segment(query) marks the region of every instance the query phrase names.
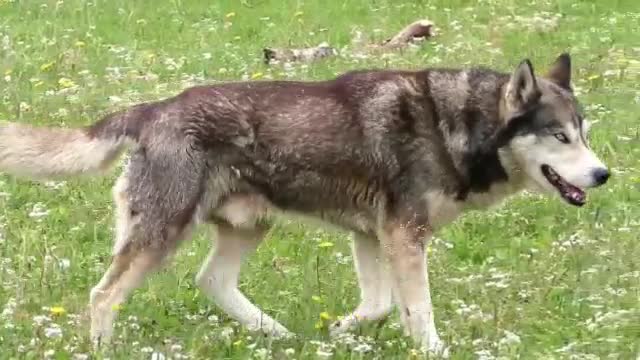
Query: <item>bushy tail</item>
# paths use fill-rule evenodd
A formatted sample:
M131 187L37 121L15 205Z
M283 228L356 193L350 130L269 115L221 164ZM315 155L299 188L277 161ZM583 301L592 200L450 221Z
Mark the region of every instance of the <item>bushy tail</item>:
M6 172L12 175L43 179L74 175L91 174L106 171L119 156L124 148L125 140L125 135L97 136L91 132L90 128L82 128L72 129L48 127L37 127L14 123L0 124L0 171ZM107 121L112 119L103 119Z

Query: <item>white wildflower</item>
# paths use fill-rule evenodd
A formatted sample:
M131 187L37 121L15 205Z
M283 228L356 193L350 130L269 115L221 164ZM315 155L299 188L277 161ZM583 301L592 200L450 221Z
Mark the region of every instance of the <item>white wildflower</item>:
M228 327L225 327L221 329L220 333L220 337L221 337L228 340L231 338L234 333L234 331L232 328Z
M361 343L359 344L353 348L353 351L359 353L366 353L372 351L372 346L366 343Z
M62 337L62 329L56 324L52 324L51 326L44 329L44 335L48 338L58 338Z
M521 341L520 337L516 334L506 330L504 330L504 337L500 339L499 344L502 345L507 346L511 346L516 345L521 343Z
M48 316L44 315L37 315L32 318L35 325L40 326L47 322L50 322L51 320Z
M151 355L151 360L164 360L166 359L165 355L160 352L153 352Z
M60 269L65 270L69 268L70 266L70 260L66 258L63 258L58 261L58 265Z
M264 360L268 358L269 358L269 350L264 348L260 348L254 351L254 355L256 359Z
M44 204L39 202L39 203L34 204L34 205L30 213L29 212L29 217L39 219L48 215L49 214L49 210L47 210Z
M291 356L295 355L295 349L291 348L286 348L284 352L286 356Z

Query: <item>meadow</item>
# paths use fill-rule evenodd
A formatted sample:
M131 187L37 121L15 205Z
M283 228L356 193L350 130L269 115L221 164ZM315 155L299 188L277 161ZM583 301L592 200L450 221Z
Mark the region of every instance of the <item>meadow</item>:
M640 359L640 89L640 3L633 0L542 0L531 2L512 0L422 0L284 1L270 0L210 1L178 0L164 1L0 0L0 120L71 126L88 125L105 114L133 103L172 96L190 85L242 79L327 79L351 69L444 67L482 65L509 72L526 56L540 73L564 50L572 53L575 89L592 124L591 145L614 173L607 186L589 192L588 204L580 209L568 206L556 198L523 193L492 211L469 213L438 233L429 246L430 274L437 326L454 359ZM0 174L0 359L412 359L424 357L402 333L396 313L382 324L371 324L339 338L329 338L326 324L355 307L359 296L347 234L295 222L278 222L256 254L245 264L240 285L248 297L298 335L294 340L273 340L246 331L222 314L195 286L194 277L212 244L211 231L203 226L180 250L170 266L154 275L121 307L113 343L101 353L94 353L88 335L87 302L90 289L100 279L110 260L113 231L111 189L118 170L106 177L37 183ZM351 41L357 29L378 42L420 17L434 21L439 34L417 47L386 55L357 56L351 52ZM263 46L313 46L325 41L341 50L339 56L310 64L265 65L262 60Z

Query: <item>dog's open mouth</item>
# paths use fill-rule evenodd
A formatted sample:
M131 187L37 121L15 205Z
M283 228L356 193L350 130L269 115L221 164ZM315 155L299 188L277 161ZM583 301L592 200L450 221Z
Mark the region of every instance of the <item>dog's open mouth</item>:
M575 206L581 206L585 204L586 200L586 195L585 191L576 186L575 186L568 182L563 178L550 166L544 163L541 167L541 171L546 178L559 192L563 199L564 199L569 203Z

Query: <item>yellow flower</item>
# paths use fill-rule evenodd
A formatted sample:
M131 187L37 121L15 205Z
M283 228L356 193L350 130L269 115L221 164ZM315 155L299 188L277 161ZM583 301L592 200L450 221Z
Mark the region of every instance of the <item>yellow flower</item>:
M63 88L69 88L75 86L76 84L70 79L62 77L58 80L58 84Z
M59 306L55 306L50 308L50 313L55 316L65 315L66 311L63 307Z
M320 319L324 321L333 319L332 318L331 316L328 312L324 311L319 314Z
M235 16L237 14L234 12L230 12L226 14L225 17L226 18L231 18Z
M258 79L263 77L263 73L261 72L257 72L251 75L251 79Z
M415 349L411 349L409 353L409 359L418 359L420 357L420 353L419 351Z
M334 244L332 242L326 241L321 243L317 246L319 247L322 248L329 248L334 246Z
M79 48L85 47L86 43L80 40L79 40L77 41L76 41L74 45Z
M40 70L44 72L45 71L47 71L51 69L55 63L56 62L51 62L43 64L40 66Z

